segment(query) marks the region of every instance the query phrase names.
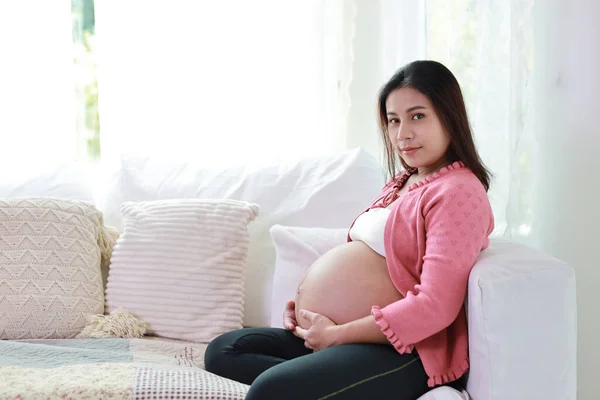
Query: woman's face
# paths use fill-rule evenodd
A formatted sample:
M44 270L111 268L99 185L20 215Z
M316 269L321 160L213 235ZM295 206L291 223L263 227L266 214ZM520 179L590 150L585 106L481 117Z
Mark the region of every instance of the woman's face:
M433 172L446 165L447 161L445 155L450 143L450 137L443 127L429 99L419 91L409 87L403 87L395 90L390 93L386 101L387 125L388 135L394 149L408 166L418 169L419 173L426 173Z

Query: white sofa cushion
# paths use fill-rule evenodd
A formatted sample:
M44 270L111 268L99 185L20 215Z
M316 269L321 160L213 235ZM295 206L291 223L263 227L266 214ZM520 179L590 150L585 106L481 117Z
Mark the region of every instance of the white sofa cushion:
M127 202L123 204L124 229L114 248L108 280L106 297L109 313L121 307L137 316L148 324L148 333L170 338L207 343L220 334L242 328L244 297L244 272L248 250L248 225L256 216L259 210L258 205L232 200L203 200L189 199L142 202Z
M245 166L234 168L208 168L200 164L184 163L179 164L155 159L130 158L122 160L122 165L115 178L103 208L107 224L122 229L121 204L126 201L145 201L184 198L226 198L245 201L258 204L262 211L250 227L250 245L245 279L246 287L244 318L244 326L268 326L270 322L271 285L275 263L275 253L269 230L274 224L330 228L348 228L354 218L380 191L384 183L384 176L380 163L363 150L357 149L334 156L285 161L257 167Z
M467 390L474 400L529 400L533 399L556 400L575 399L576 387L576 307L574 274L569 265L525 246L494 238L489 248L482 252L469 278L468 291L468 309L470 368Z

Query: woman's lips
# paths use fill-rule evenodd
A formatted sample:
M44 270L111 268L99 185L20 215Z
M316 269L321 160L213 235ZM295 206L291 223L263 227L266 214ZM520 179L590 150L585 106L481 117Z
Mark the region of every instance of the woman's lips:
M421 147L405 147L400 149L403 154L407 155L411 155L417 152L420 148Z

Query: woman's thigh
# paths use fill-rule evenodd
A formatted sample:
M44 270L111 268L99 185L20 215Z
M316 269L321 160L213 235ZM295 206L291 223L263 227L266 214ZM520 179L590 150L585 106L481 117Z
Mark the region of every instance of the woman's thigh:
M350 344L332 347L278 364L262 373L253 383L245 400L282 399L376 399L414 400L428 391L427 377L420 359L416 352L400 355L391 345L373 344Z

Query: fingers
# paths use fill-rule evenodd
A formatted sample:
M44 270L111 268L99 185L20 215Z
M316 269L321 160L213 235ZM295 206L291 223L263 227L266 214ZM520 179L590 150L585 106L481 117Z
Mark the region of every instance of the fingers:
M284 314L283 323L284 328L288 330L295 330L293 329L297 326L297 322L295 318L288 314Z
M295 305L294 301L291 300L286 303L286 307L283 314L283 325L286 330L293 330L297 324L296 318L295 315Z
M305 347L313 351L313 352L317 350L311 346L306 340L304 343L304 345Z
M294 331L296 325L290 321L284 320L284 327L285 329L290 331Z
M304 339L304 346L309 349L313 351L318 351L311 345L310 345L306 339L307 337L308 330L302 328L298 326L297 325L293 332L294 335L302 339Z
M302 328L298 326L296 326L294 332L295 335L303 339L306 339L306 337L308 330Z
M311 311L302 309L304 310L300 310L300 315L308 320L312 323L314 324L319 316L321 315Z

